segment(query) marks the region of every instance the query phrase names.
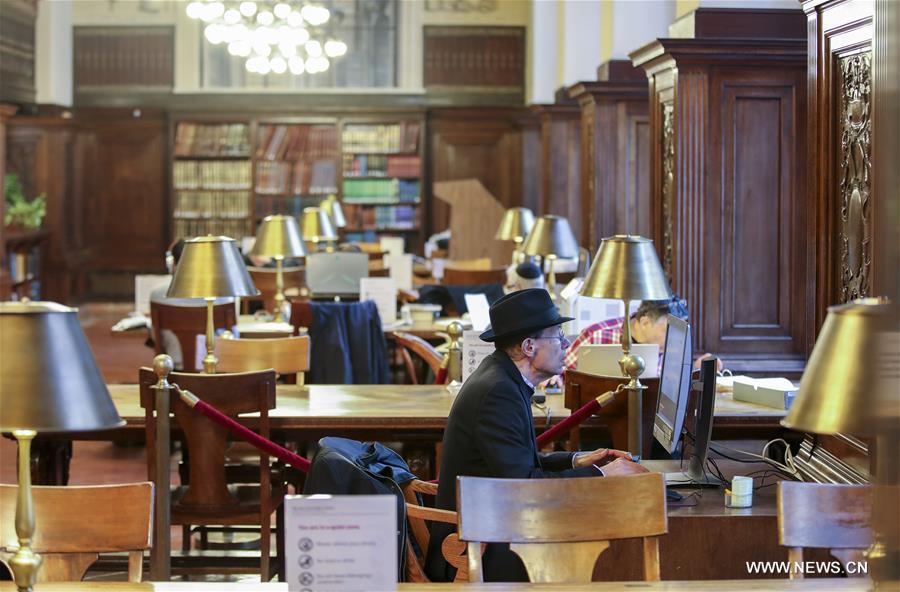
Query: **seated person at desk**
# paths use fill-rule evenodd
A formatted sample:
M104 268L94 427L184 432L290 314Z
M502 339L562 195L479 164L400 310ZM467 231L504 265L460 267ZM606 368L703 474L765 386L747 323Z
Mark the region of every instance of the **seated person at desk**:
M161 347L164 353L168 354L173 359L174 369L181 370L185 367L180 343L174 333L166 329L162 329L160 334L162 343ZM189 307L206 307L206 302L202 299L189 299L167 298L166 294L171 284L171 279L168 284L158 287L151 292L150 301L170 305ZM166 253L166 266L170 275L174 277L175 271L185 246L185 239L181 238L174 242ZM217 298L214 304L233 303L235 298Z
M517 264L512 264L507 268L506 273L507 280L503 290L506 294L517 291L530 288L545 288L544 283L543 276L538 265L530 261Z
M536 445L531 400L535 384L561 372L567 341L559 325L571 319L560 316L545 289L528 289L507 294L492 305L489 312L492 325L480 336L483 341L496 342L496 351L487 357L463 385L450 412L444 433L442 458L436 508L456 510L456 478L460 475L501 478L551 478L634 474L647 470L631 461L628 452L605 449L579 453L557 452L546 454L539 452ZM522 562L505 545L490 544L484 556L485 581L528 581ZM434 581L451 580L455 570L444 561L440 547L445 537L453 531L453 525L433 523L426 563L426 574Z

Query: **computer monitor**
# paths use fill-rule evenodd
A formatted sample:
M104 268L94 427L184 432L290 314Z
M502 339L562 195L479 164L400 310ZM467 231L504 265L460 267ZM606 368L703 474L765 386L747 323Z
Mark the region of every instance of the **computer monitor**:
M672 315L668 315L668 325L659 384L659 395L653 429L654 437L670 454L674 452L679 442L682 431L690 390L692 355L690 325L685 321Z
M349 296L359 296L360 290L359 280L368 276L368 255L364 253L335 252L331 253L316 253L308 255L306 259L306 281L308 289L313 297Z
M706 472L707 457L712 431L715 401L716 374L718 360L715 358L706 359L701 363L699 379L692 384L692 389L697 390L699 394L693 438L693 451L688 461L688 466L683 472L666 473L666 484L672 486L703 487L707 486L716 487L723 484L720 479Z

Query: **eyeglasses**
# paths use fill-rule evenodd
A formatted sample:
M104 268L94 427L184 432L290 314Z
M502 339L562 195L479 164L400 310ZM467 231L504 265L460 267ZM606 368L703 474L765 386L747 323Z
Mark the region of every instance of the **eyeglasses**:
M551 340L555 339L560 341L560 343L567 342L567 339L564 333L560 332L559 334L551 336L543 336L535 337L534 340L540 340L544 339L547 340Z

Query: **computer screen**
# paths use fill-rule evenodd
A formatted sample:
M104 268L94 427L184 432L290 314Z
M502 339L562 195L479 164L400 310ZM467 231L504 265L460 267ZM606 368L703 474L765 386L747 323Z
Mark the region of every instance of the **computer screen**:
M313 296L358 296L360 291L359 280L368 276L368 255L364 253L334 252L332 253L315 253L308 256L306 262L306 281L308 289Z
M660 377L658 402L653 430L656 440L670 453L675 451L681 435L690 390L691 360L692 356L690 326L686 321L672 315L668 315L668 325Z
M700 369L699 394L694 439L694 449L689 461L686 473L691 480L702 485L720 485L719 479L706 473L706 465L708 450L711 439L715 402L716 372L718 359L714 358L703 360Z

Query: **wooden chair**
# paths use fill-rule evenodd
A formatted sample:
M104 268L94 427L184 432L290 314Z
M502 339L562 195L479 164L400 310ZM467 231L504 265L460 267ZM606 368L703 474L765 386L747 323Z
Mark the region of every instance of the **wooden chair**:
M293 375L299 384L304 383L304 373L308 371L310 366L310 339L307 335L294 337L263 339L221 339L217 341L216 352L219 359L218 370L222 372L243 372L273 368L281 376Z
M497 268L481 270L475 269L462 269L450 267L445 267L442 282L445 285L472 285L495 284L505 284L506 280L506 268Z
M403 493L406 500L407 518L410 530L418 548L422 552L421 557L416 551L411 541L407 539L406 555L407 559L407 580L411 582L429 582L425 572L425 559L430 539L429 523L437 521L456 525L458 518L456 512L431 507L420 504L420 496L425 495L433 497L437 495L438 484L415 479L403 486ZM456 533L452 533L444 539L441 547L442 553L447 562L458 570L453 581L462 582L468 581L468 564L465 554L467 545L461 541Z
M183 306L154 302L150 302L151 318L156 354L166 353L163 348L162 329L170 330L176 337L181 347L184 370L198 372L203 368L196 368L196 336L206 334L207 311L205 306ZM215 329L226 329L231 330L236 324L235 303L225 303L213 306L213 320Z
M283 560L283 520L282 505L285 489L283 482L273 482L268 455L259 452L258 484L231 484L226 479L226 452L228 433L224 428L188 407L174 392L171 399L171 412L184 434L190 459L188 485L172 488L171 525L259 525L261 534L260 545L261 554L260 571L262 581L268 581L272 575L270 552L271 540L271 513L277 512L277 559ZM172 373L169 379L232 418L248 413L258 413L259 417L252 420L251 426L264 438L270 438L269 411L275 407L275 370L234 374L200 374ZM153 477L156 460L155 451L155 391L150 388L158 379L150 368L141 368L139 375L141 405L145 410L149 476ZM223 567L209 572L232 573L236 568ZM157 484L157 491L166 492L170 483ZM283 568L283 563L278 561L279 573Z
M419 359L423 361L435 376L437 376L444 358L431 344L417 336L407 333L394 331L388 335L397 346L407 372L413 384L420 384L418 373L411 354L415 354Z
M598 556L609 547L609 539L643 538L644 580L657 582L660 578L658 537L667 532L667 521L664 476L658 472L630 476L589 479L498 479L459 477L457 482L459 538L468 544L469 581L483 581L480 543L510 543L510 549L522 559L532 582L549 583L589 583Z
M847 563L863 560L863 552L872 542L872 533L870 526L874 490L872 486L811 483L780 481L777 486L777 517L780 544L788 547L788 559L790 563L803 562L803 547L826 548L846 569ZM788 576L792 579L803 578L803 572L795 573L793 568Z
M275 307L276 283L276 268L248 267L248 271L256 287L261 292L260 296L255 297L243 298L242 301L257 299L262 299L264 309L268 312L273 312ZM305 267L283 267L284 292L291 290L300 291L305 285Z
M153 492L153 484L148 482L117 485L50 487L34 486L32 490L34 509L38 524L32 543L33 550L43 556L43 562L38 574L38 582L67 581L80 581L92 563L98 559L99 553L128 551L129 555L128 582L141 582L143 566L143 552L151 547ZM7 565L18 546L15 525L16 500L18 488L12 485L0 485L0 561Z

